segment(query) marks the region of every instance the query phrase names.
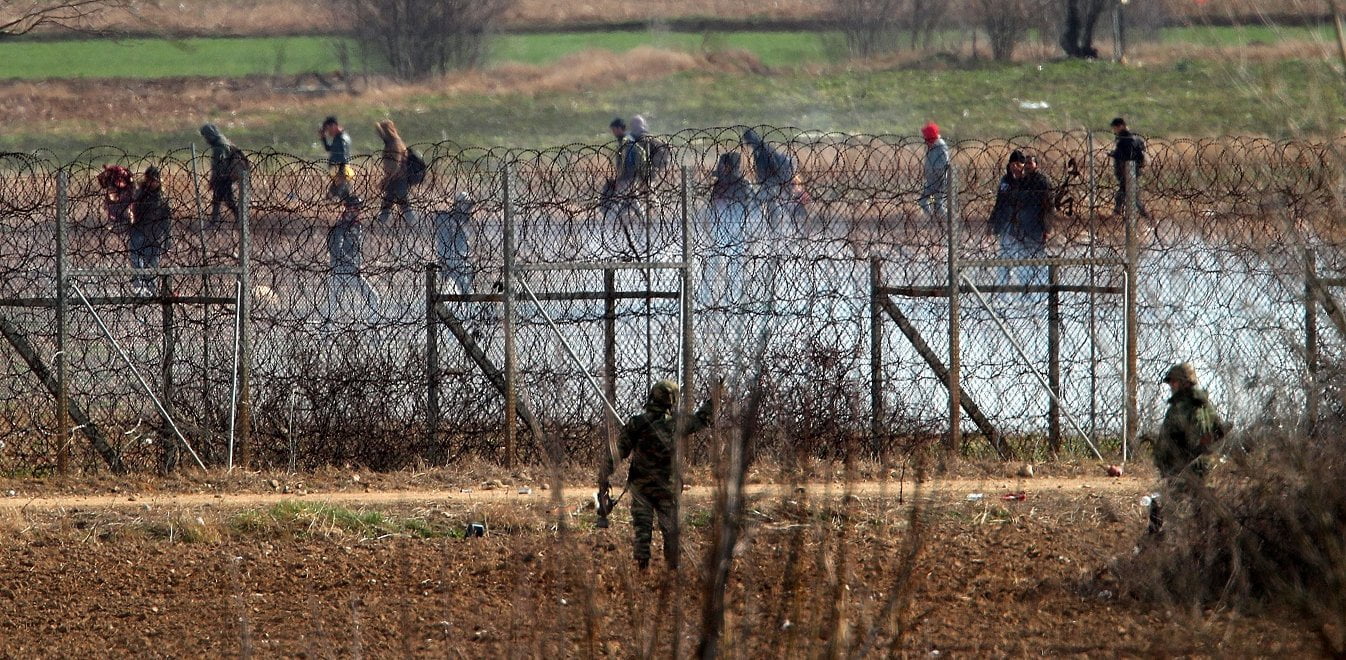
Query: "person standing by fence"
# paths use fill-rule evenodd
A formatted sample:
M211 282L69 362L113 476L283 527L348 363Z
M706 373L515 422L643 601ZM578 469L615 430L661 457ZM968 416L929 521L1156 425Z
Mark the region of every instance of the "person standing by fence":
M747 243L747 226L757 204L753 187L742 171L742 156L736 150L719 155L710 192L709 221L714 254L710 268L705 269L703 280L703 302L711 304L727 304L740 298L743 288L742 274ZM710 280L716 277L722 280L716 284Z
M201 127L200 133L210 147L210 162L209 185L212 195L211 225L217 225L221 220L221 205L226 208L234 215L235 221L240 217L234 185L245 176L250 166L245 155L225 137L216 125L208 123Z
M927 149L924 161L924 175L925 181L921 196L918 201L920 207L925 213L928 219L935 220L945 219L947 212L946 202L948 191L947 180L950 157L949 147L940 135L939 127L931 121L923 127L921 132Z
M327 152L330 171L329 195L336 200L344 200L350 193L350 184L354 177L354 172L350 165L351 147L351 139L335 116L328 116L321 125L319 134L324 148Z
M1125 118L1117 117L1112 120L1110 127L1115 136L1114 150L1109 154L1114 162L1114 171L1118 184L1115 196L1114 214L1121 217L1127 197L1127 172L1130 163L1134 163L1136 171L1136 208L1141 218L1150 219L1150 214L1140 198L1140 180L1141 172L1146 163L1145 144L1143 139L1129 131Z
M615 469L615 460L630 458L627 486L632 496L633 555L638 567L643 570L649 566L654 522L657 518L662 535L666 569L673 570L678 568L680 528L678 498L673 481L674 463L679 417L684 417L686 434L695 433L711 425L714 419L715 403L713 399L706 400L689 419L675 411L680 387L671 380L660 380L652 386L642 413L632 417L621 429L617 457L607 455L602 462L599 473L600 500L611 490L609 480Z
M1194 504L1209 471L1208 459L1214 444L1223 438L1227 431L1227 427L1203 390L1199 388L1196 372L1190 364L1184 363L1172 366L1160 381L1169 386L1171 394L1169 405L1157 437L1153 438L1153 457L1162 481L1160 495L1150 501L1148 534L1157 534L1163 531L1164 515L1161 500L1167 499L1175 503Z
M471 194L466 191L461 191L456 194L454 203L451 210L437 212L434 217L436 252L441 284L453 282L461 294L471 294L473 289L473 275L468 262L468 244L467 229L471 221L474 204Z
M351 195L345 199L343 212L337 223L328 233L327 241L331 270L328 292L328 312L324 327L325 332L330 331L332 320L344 316L348 294L353 292L359 296L367 310L367 320L372 323L376 318L380 303L378 294L362 274L363 256L363 228L360 218L363 208L363 201L359 196Z
M617 200L617 183L622 174L627 138L627 126L623 118L617 117L610 122L609 129L614 139L613 154L612 152L613 175L605 181L600 197L599 207L601 212L606 216L615 211Z
M1001 258L1015 260L1044 258L1048 221L1052 203L1050 182L1038 169L1035 157L1031 157L1016 149L1010 156L1007 173L1001 180L991 218L991 228L1001 243ZM1004 266L1002 270L1001 285L1012 285L1016 271L1020 285L1046 285L1046 268L1042 266Z
M138 269L158 269L162 255L169 249L172 215L170 205L164 196L160 171L156 166L150 166L145 172L135 195L134 215L130 230L128 248L132 267ZM152 275L135 275L132 280L135 294L147 296L154 294L156 277Z

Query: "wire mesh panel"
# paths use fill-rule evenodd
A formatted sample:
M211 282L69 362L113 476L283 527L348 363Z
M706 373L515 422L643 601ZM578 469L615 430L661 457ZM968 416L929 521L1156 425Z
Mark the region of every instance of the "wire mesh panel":
M647 146L648 163L625 182L614 146L576 145L533 151L437 144L417 148L428 164L424 182L404 188L379 155L355 158L349 189L364 205L352 212L333 189L329 166L273 151L248 151L251 219L252 447L255 462L303 467L351 461L381 467L475 455L503 459L503 236L508 211L518 264L680 262L684 216L690 229L696 397L722 378L731 392L748 387L755 339L767 330L763 450L835 455L858 446L877 452L929 441L948 429L947 390L925 356L874 302L871 264L878 263L880 286L933 356L948 360L948 216L926 194L925 147L919 140L762 127L730 127L662 135ZM1007 256L990 220L1008 158L1015 149L1036 155L1057 207L1041 256L1094 261L1054 268L1058 294L989 292L985 299L1004 325L969 291L959 296L963 390L1020 452L1038 452L1047 435L1051 399L1042 386L1051 353L1058 355L1062 410L1114 452L1123 427L1125 327L1122 287L1137 287L1142 424L1156 422L1163 395L1151 382L1169 362L1191 360L1232 420L1247 423L1273 412L1288 420L1303 402L1306 256L1312 249L1316 273L1331 280L1345 270L1336 220L1343 183L1337 144L1236 137L1151 141L1140 176L1139 279L1127 283L1118 264L1127 254L1110 136L1053 131L1039 135L955 143L957 256L978 288L1047 277L1046 267L979 267L975 262ZM223 191L208 154L187 151L139 156L99 147L65 163L41 154L0 154L0 367L3 371L0 471L51 470L61 445L51 382L56 350L56 177L69 174L67 232L72 292L68 309L70 396L132 469L148 470L181 459L151 394L161 399L208 465L226 463L236 338L233 275L90 274L94 269L237 267L241 260L238 218L213 204ZM605 412L587 380L596 378L624 415L637 410L651 381L679 374L682 280L676 268L523 271L516 282L518 393L548 439L521 438L517 457L536 459L549 447L585 461L606 442ZM167 246L149 254L105 185L107 165L124 167L139 183L151 165L160 171L171 220ZM104 462L79 428L69 438L75 466L94 470ZM1341 338L1324 328L1320 359L1337 359ZM877 346L872 333L875 309L884 318ZM1056 344L1051 346L1053 308L1060 317Z

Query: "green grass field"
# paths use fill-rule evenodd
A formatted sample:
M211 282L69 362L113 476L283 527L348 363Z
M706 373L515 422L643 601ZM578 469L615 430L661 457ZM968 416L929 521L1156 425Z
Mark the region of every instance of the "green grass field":
M308 37L38 41L17 40L0 42L0 79L107 78L153 78L195 76L224 77L334 71L340 69L335 47L342 37ZM842 55L839 35L813 32L719 32L700 34L645 30L628 31L503 35L495 41L490 61L547 64L567 55L592 49L622 52L641 46L687 51L738 49L752 52L768 67L789 68L808 63L836 62ZM1163 30L1158 37L1163 43L1202 46L1231 46L1299 40L1331 40L1330 28L1198 27ZM353 66L364 69L357 55ZM377 61L370 68L379 70Z
M155 78L197 76L226 77L335 71L341 68L336 55L336 44L349 41L334 37L280 37L262 38L85 40L81 41L11 41L0 43L0 79L109 78ZM826 35L803 32L726 32L707 35L650 31L504 35L493 44L491 61L545 64L574 53L595 49L623 52L645 45L674 50L693 51L732 48L753 51L767 66L784 67L831 59ZM352 65L362 69L357 55Z

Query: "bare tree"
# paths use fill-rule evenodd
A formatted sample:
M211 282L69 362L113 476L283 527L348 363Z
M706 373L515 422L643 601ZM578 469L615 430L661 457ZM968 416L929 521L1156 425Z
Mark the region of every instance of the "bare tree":
M902 33L910 33L910 48L928 47L932 32L943 23L950 3L946 0L832 0L832 11L835 23L839 26L851 54L860 57L868 57L896 50L900 47Z
M1012 59L1015 50L1023 41L1033 23L1033 12L1041 7L1033 0L975 0L974 7L990 42L993 58L998 61L1008 61Z
M402 79L416 79L454 69L476 67L484 62L489 39L499 18L513 4L513 0L334 0L354 23L353 29L358 41L367 54L374 53L386 60L395 76Z
M25 34L41 29L87 30L89 20L106 10L125 7L125 0L0 0L0 38Z
M1060 44L1067 56L1075 58L1097 59L1098 51L1093 45L1095 29L1100 18L1116 5L1116 0L1061 0L1064 6Z

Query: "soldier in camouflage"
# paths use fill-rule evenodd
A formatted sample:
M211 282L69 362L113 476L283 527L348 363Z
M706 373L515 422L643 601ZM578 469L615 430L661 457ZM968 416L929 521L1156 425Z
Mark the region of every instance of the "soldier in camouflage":
M1196 374L1191 365L1184 363L1171 367L1160 382L1169 386L1172 393L1168 409L1158 435L1153 444L1154 461L1163 481L1163 497L1190 498L1203 484L1209 468L1207 459L1213 445L1223 437L1227 428L1204 391L1199 388ZM1159 499L1151 501L1149 516L1149 534L1162 532L1163 516Z
M634 530L634 558L641 569L648 568L654 521L657 516L663 539L665 561L669 569L676 569L679 559L679 531L678 496L672 480L679 415L675 411L679 389L678 383L662 379L652 387L643 413L632 417L622 428L618 448L619 460L631 459L626 488L632 493L632 522ZM713 422L714 404L708 399L685 423L685 431L690 434L706 428ZM605 493L610 488L609 479L615 469L614 459L610 454L605 460L599 475L599 491Z

